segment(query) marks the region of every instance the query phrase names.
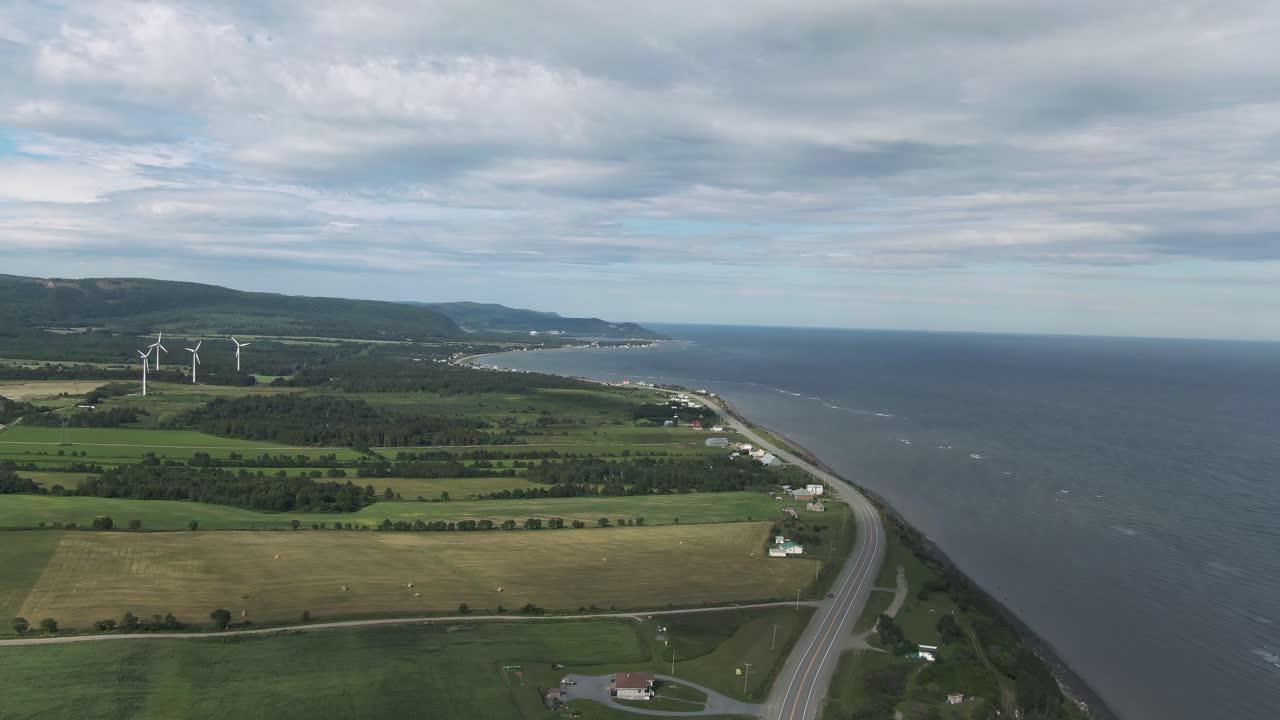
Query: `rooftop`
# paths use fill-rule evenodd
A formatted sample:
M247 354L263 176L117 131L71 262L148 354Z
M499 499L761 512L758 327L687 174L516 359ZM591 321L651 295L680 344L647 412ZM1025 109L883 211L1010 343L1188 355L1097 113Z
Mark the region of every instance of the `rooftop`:
M654 681L654 673L648 672L637 672L635 673L617 673L614 683L615 688L642 689L647 689Z

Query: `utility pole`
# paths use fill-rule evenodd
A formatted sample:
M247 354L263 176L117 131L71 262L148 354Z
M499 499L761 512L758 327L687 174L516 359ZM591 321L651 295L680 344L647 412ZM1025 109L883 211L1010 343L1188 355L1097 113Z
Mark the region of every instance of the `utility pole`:
M673 653L671 669L671 675L674 676L674 670L676 659L676 651L673 647Z
M797 588L795 607L795 610L798 611L801 591L801 588Z
M774 649L776 644L776 633L779 625L775 624L772 624L772 628L771 653Z
M743 688L744 697L747 693L747 683L749 676L751 665L751 663L744 662L745 667L744 678L744 690Z

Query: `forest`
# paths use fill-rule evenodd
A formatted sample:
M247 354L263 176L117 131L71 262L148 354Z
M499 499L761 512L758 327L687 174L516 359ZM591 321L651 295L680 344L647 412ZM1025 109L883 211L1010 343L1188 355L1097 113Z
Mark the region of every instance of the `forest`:
M124 498L144 500L182 500L231 506L258 511L352 512L376 501L370 488L359 488L350 482L320 481L300 476L290 477L280 473L270 475L245 471L234 472L216 468L193 469L185 467L138 464L115 467L82 481L73 494L109 498Z
M173 426L191 428L216 435L302 446L341 446L365 449L374 446L472 445L493 443L497 438L483 431L486 423L476 419L456 417L423 416L376 407L364 401L326 396L294 395L252 395L234 399L216 398L203 407L183 413L172 421Z
M344 392L434 392L445 395L475 394L488 392L523 393L545 388L598 389L597 385L574 379L536 373L503 372L458 366L425 358L415 359L384 352L344 360L323 366L303 368L290 379L278 381L284 385L307 387L324 386Z

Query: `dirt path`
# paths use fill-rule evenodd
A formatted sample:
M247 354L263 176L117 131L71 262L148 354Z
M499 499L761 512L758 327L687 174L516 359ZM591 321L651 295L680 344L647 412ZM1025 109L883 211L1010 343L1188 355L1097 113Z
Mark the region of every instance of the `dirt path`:
M618 612L569 615L527 616L517 615L462 615L408 618L392 618L343 621L213 632L145 632L105 634L32 637L0 640L0 648L7 647L67 644L74 643L131 640L220 638L320 631L335 629L372 626L472 622L508 622L601 619L628 619L638 621L651 616L719 612L743 609L774 607L795 607L795 600L725 606L662 610L643 612ZM801 601L798 605L817 606L817 601Z
M899 612L907 597L908 585L904 567L898 564L893 599L884 614L892 618ZM867 651L883 652L883 650L870 645L867 639L877 630L873 626L862 633L851 638L847 649Z

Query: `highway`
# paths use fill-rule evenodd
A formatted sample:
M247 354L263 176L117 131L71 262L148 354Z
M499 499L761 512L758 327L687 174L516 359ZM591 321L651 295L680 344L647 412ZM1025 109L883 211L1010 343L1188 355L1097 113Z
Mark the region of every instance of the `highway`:
M766 449L785 461L803 468L827 484L833 494L852 508L856 521L857 536L855 548L830 590L835 597L823 600L780 672L765 706L764 717L768 720L813 720L819 714L839 658L849 644L854 623L860 615L883 562L886 542L883 524L879 514L863 494L841 479L770 442L733 416L714 398L698 396L698 400L720 413L724 421L759 447Z

